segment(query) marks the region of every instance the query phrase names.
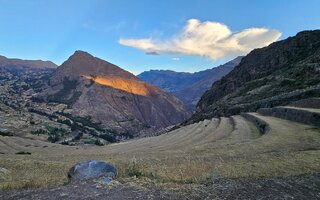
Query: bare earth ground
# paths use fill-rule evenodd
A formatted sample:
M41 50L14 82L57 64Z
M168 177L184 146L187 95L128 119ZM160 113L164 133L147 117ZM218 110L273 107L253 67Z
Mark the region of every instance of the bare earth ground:
M110 199L114 200L131 199L262 199L284 199L315 200L320 198L320 174L314 174L312 175L281 178L257 179L227 179L219 180L217 183L204 185L188 186L178 192L173 190L157 188L151 184L145 187L133 182L119 183L112 186L102 185L92 181L72 183L65 186L50 188L2 191L0 194L0 199L7 200L32 199L36 200L39 199L53 200L58 199L69 199L73 200L82 199Z

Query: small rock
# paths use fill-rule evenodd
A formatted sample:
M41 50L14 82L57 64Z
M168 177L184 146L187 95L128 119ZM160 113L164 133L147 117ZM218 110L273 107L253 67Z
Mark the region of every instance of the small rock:
M212 180L213 184L218 183L221 178L221 175L217 172L213 172L212 176Z
M90 160L86 161L83 161L76 164L69 170L68 177L74 180L85 180L98 178L105 177L113 178L117 175L117 171L115 166L113 164L102 161Z
M1 168L0 166L0 180L4 180L8 178L9 177L11 172L8 170L4 168Z
M96 185L96 189L101 189L103 187L100 185Z
M64 197L68 195L67 193L62 193L61 192L60 197Z
M101 178L95 181L96 182L102 184L109 184L112 180L112 178L108 177L104 177L102 178Z

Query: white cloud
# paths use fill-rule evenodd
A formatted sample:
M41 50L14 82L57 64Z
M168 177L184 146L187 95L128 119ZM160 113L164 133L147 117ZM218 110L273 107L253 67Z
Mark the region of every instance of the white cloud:
M173 58L170 59L174 61L179 61L181 59L177 57L173 57Z
M247 54L253 49L266 46L273 42L277 41L281 35L280 31L264 28L251 28L245 29L239 32L233 32L224 24L217 22L209 21L201 22L196 19L189 19L182 32L171 38L166 40L158 40L150 38L138 39L120 39L119 43L123 45L139 49L150 55L156 55L167 54L182 55L205 56L214 59L237 56Z

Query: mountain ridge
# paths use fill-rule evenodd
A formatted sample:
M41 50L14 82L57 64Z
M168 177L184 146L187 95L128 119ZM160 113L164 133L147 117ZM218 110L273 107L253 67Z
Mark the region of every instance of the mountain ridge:
M51 61L35 60L27 60L15 58L9 58L0 55L0 68L8 68L6 69L15 68L20 69L24 68L39 69L45 68L50 69L54 69L58 67L56 64Z
M168 92L169 92L184 102L188 106L190 110L195 110L195 107L202 94L211 87L212 83L218 80L232 70L234 66L238 64L243 57L240 56L222 65L209 69L197 72L192 73L186 72L177 72L170 70L152 70L144 72L138 75L139 78Z

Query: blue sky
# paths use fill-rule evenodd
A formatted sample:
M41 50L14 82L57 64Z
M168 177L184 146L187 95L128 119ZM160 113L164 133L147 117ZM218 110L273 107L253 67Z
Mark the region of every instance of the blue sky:
M201 44L198 51L191 49L180 49L188 42L189 36L185 36L183 30L194 22L197 24L195 31L199 27L209 31L218 27L226 31L231 30L229 38L238 38L235 34L254 27L277 31L282 34L276 34L264 36L270 41L278 38L283 39L294 35L301 30L320 29L320 0L270 0L266 1L254 0L223 0L219 1L211 0L164 0L160 1L150 0L46 0L0 0L0 54L11 58L16 57L26 59L37 59L50 60L58 64L62 63L76 50L83 50L132 72L136 73L151 69L169 69L179 71L197 71L213 67L223 63L240 51L229 52L227 48L234 40L213 45L203 54ZM254 38L250 40L243 38L235 42L247 42L246 47L261 38ZM141 47L141 39L146 40L154 47L146 49ZM222 44L224 49L214 53L207 51L221 48ZM155 51L158 55L145 55L150 50ZM193 44L197 44L198 37L191 37ZM198 35L198 32L192 32L193 35ZM118 42L123 39L122 45ZM240 45L237 49L245 47ZM265 43L259 43L258 46Z

